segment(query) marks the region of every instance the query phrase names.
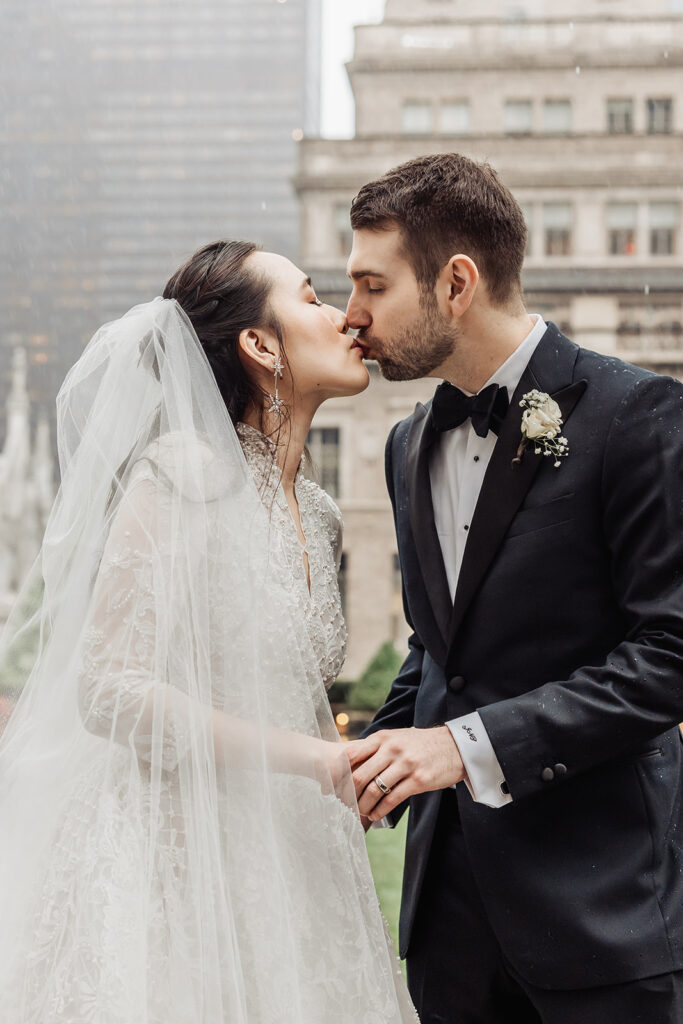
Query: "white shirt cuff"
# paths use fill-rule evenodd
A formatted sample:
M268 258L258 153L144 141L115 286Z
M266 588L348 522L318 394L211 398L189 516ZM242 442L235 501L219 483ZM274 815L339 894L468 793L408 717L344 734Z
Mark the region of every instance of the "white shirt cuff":
M389 818L385 816L384 818L373 822L370 827L372 829L376 829L393 828L392 824Z
M511 802L512 798L507 789L503 773L482 720L477 711L446 723L459 750L467 775L465 783L473 799L490 807L497 808Z

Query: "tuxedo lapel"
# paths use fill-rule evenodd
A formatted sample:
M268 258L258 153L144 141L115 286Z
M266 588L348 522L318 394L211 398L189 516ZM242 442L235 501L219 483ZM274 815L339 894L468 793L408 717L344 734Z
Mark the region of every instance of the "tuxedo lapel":
M436 530L429 472L429 456L435 437L430 410L422 406L422 416L416 411L407 441L406 460L406 477L410 522L424 585L445 651L452 605L438 534Z
M579 349L551 324L536 349L514 394L486 472L470 528L458 581L449 630L449 650L452 645L467 608L479 587L515 515L522 503L544 459L535 455L531 446L517 465L513 463L522 435L520 402L524 394L533 389L548 392L559 404L565 424L588 384L584 379L572 384L573 369Z

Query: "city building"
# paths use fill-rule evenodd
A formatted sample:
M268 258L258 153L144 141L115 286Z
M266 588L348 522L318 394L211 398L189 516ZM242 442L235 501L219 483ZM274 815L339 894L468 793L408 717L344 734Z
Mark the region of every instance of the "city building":
M301 201L301 261L322 295L343 307L349 291L344 269L350 246L349 205L361 184L419 154L455 151L492 163L520 201L530 230L524 281L528 308L552 320L579 344L683 379L683 0L654 0L645 7L635 0L574 0L567 10L549 0L480 1L474 6L451 0L387 0L383 23L356 27L354 56L347 67L356 103L356 135L350 141L307 138L301 143L297 184ZM387 384L376 372L364 397L323 407L316 422L328 477L334 477L346 525L344 577L351 641L345 675L354 679L386 638L403 646L407 628L402 621L391 514L383 483L383 442L393 424L434 391L434 383Z
M298 139L319 130L321 0L58 0L4 0L0 54L2 176L0 180L0 403L9 392L11 353L19 345L28 352L28 379L33 409L53 409L55 395L67 369L99 325L160 292L171 271L201 244L219 237L251 238L288 255L297 256L299 218L293 180Z

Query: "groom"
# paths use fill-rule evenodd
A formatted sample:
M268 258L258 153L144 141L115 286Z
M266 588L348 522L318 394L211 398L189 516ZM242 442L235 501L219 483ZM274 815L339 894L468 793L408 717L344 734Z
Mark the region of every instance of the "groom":
M366 737L348 745L362 814L392 825L410 805L400 932L411 991L423 1024L636 1024L680 1024L683 1018L683 748L677 724L683 717L683 385L578 346L524 307L520 282L527 235L519 205L491 168L452 153L415 159L363 187L352 205L353 246L348 269L353 285L347 316L366 352L388 379L440 378L433 400L393 428L386 447L386 476L394 511L411 650Z

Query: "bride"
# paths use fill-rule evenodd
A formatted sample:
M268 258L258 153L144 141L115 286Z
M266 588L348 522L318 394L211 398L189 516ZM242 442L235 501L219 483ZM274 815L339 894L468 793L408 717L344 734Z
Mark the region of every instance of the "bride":
M305 440L315 411L326 398L362 392L369 377L342 313L319 302L309 280L287 260L246 243L218 242L201 249L169 280L163 296L100 328L68 375L56 400L61 484L38 559L1 639L5 659L39 626L38 653L0 745L0 1018L4 1024L389 1024L417 1020L388 940L374 891L349 769L325 693L343 664L346 635L336 575L341 547L341 519L335 504L306 474ZM24 612L34 595L43 595L33 617Z

